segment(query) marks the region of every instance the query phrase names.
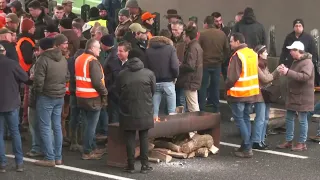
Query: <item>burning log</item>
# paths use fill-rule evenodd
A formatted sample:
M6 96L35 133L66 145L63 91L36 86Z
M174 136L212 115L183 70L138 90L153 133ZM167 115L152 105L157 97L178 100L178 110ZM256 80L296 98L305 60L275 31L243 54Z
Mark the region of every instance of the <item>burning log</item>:
M202 147L205 147L210 148L213 144L213 140L212 136L205 134L207 135L200 135L196 134L190 141L186 143L181 146L181 152L189 154L190 153Z
M176 145L171 142L161 141L155 141L154 143L156 148L163 148L171 150L177 152L181 152L181 147Z
M167 155L157 151L152 150L149 154L150 159L151 158L160 159L160 161L167 163L171 161L172 160L172 156Z
M190 158L194 158L195 156L195 152L194 151L190 153L189 153L187 158L190 159Z
M167 155L169 155L175 158L182 159L186 159L188 156L188 154L175 152L171 152Z
M160 163L160 159L148 157L148 161L151 162L156 163Z
M140 146L139 146L135 148L135 158L136 158L140 156ZM156 145L149 143L148 144L148 151L150 151L155 148L153 147Z
M208 157L209 153L209 152L208 148L199 148L197 151L196 149L195 156L200 157Z
M163 153L163 154L167 154L167 156L170 152L171 154L171 150L162 148L154 148L153 151L157 151Z

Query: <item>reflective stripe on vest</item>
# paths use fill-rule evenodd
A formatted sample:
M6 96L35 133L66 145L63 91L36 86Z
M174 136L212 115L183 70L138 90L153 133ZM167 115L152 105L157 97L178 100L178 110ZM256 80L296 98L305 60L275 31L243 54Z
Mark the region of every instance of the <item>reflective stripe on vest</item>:
M93 27L97 21L102 27L107 27L108 20L107 22L107 20L99 19L100 20L95 20L87 22L87 24L88 24Z
M244 48L235 52L231 58L230 61L231 62L233 56L237 55L241 61L242 63L242 71L241 71L239 79L231 89L227 91L227 95L234 97L248 97L252 96L257 95L260 93L259 87L258 72L258 56L252 49L248 48Z
M99 94L93 87L91 81L89 69L89 63L93 60L97 60L95 57L89 54L84 53L78 57L75 62L75 66L76 86L76 95L77 97L86 98L92 98L97 97L100 95ZM102 68L100 64L100 66L102 75L103 76L101 80L104 85L104 73Z
M70 92L69 87L70 83L68 81L66 84L66 94L69 95L70 95Z
M27 72L31 67L32 64L26 64L21 50L21 46L24 41L28 41L34 48L35 44L31 39L26 37L23 37L19 39L16 45L16 49L19 61L19 63L23 70ZM30 53L32 53L31 51Z

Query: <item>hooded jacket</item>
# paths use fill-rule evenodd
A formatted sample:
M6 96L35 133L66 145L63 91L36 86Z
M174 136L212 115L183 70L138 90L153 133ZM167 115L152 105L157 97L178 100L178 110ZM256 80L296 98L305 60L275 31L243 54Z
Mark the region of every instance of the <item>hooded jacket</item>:
M144 64L140 59L136 58L128 59L127 65L127 69L120 72L118 77L116 81L116 91L119 95L120 99L120 112L119 116L120 122L120 127L124 130L144 130L149 129L154 127L153 114L153 104L152 97L155 92L156 85L154 73L149 70L144 68Z
M257 45L266 44L266 35L265 30L262 24L260 24L257 20L256 22L256 18L252 8L246 8L244 12L244 14L240 22L239 22L234 26L233 31L234 32L242 33L244 35L246 43L247 44L249 48L255 48Z
M62 98L65 96L66 88L66 82L69 81L69 74L67 60L63 56L61 52L58 48L52 48L43 52L39 57L35 65L34 84L34 88L37 95L42 95L51 97L56 98Z
M162 36L155 36L149 40L149 47L146 51L146 57L145 66L149 69L155 73L157 83L166 82L170 82L174 81L174 79L178 77L179 73L179 61L177 57L176 49L174 48L173 43L170 39Z

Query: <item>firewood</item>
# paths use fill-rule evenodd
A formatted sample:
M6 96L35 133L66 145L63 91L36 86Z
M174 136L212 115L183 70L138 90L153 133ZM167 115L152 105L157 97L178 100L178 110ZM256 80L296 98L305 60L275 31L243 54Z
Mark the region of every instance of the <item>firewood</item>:
M196 150L195 155L198 157L208 157L209 153L209 152L208 148L198 148L200 149Z
M175 152L171 152L167 155L173 156L171 157L182 159L186 159L188 156L188 154Z
M194 158L195 156L195 152L194 151L190 153L189 153L187 158L190 159L190 158Z
M151 162L156 163L160 163L160 159L148 157L148 161Z
M218 148L213 145L209 148L209 151L213 154L217 154L219 150Z
M182 145L181 146L181 152L189 154L190 153L202 147L206 147L210 148L213 144L213 139L211 135L206 135L208 134L202 135L200 135L196 134L190 141Z
M155 141L154 143L156 148L162 148L169 149L172 150L170 151L181 152L180 148L182 147L176 145L171 142L163 141Z
M135 149L135 158L139 157L140 155L140 146L137 146ZM154 147L155 145L151 143L148 143L148 151L152 151L150 150L154 149Z
M151 152L150 150L149 157L153 158L160 159L160 161L167 163L171 161L172 160L172 156L161 153L162 152L154 151L152 150Z
M171 154L171 150L162 148L154 148L153 151L157 151L163 153L163 154L167 154L167 156L170 152Z

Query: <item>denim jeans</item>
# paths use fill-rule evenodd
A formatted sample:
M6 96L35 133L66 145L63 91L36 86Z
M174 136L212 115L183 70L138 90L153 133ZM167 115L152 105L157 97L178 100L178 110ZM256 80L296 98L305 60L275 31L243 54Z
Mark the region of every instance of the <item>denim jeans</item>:
M298 117L300 125L300 132L299 143L305 143L307 139L308 129L308 119L307 121L308 112L298 112ZM296 113L295 111L287 110L286 115L286 141L288 142L293 140L294 136L294 122Z
M33 152L40 153L41 151L40 145L41 145L39 129L39 124L37 120L37 118L36 109L31 107L28 108L28 113L29 129L32 139L32 143L31 152Z
M254 143L258 143L261 145L265 142L266 130L268 123L269 120L270 104L267 104L263 102L259 102L255 103L255 112L256 114L254 122L254 129L252 135L252 142Z
M182 106L184 107L184 111L183 112L187 111L187 106L185 93L183 88L179 88L177 87L175 88L176 94L176 106Z
M96 144L95 137L96 127L99 120L100 112L101 111L90 111L83 109L81 109L81 110L83 114L83 121L85 128L83 135L83 150L84 154L89 154L94 150L95 150L97 146Z
M109 118L108 120L111 125L111 123L115 123L119 122L119 108L120 108L118 103L114 102L114 100L110 99L108 102L108 107L107 107Z
M251 143L250 139L251 133L251 126L249 110L250 110L251 103L241 102L235 102L230 104L233 116L234 119L236 124L240 131L242 140L242 145L245 150L250 150L251 148Z
M108 113L106 108L102 108L100 112L99 120L97 125L96 132L98 134L100 134L106 136L108 135Z
M219 112L219 108L220 90L220 80L221 66L214 68L204 68L203 71L203 75L201 87L199 91L198 91L200 111L205 111L206 102L207 94L207 89L209 90L208 97L213 105L213 111L211 112L215 113Z
M17 165L19 165L23 164L23 156L21 138L19 130L19 108L16 109L10 112L0 112L0 165L2 166L6 166L7 162L5 154L6 150L4 141L3 137L4 133L4 122L6 122L12 138L12 149L15 156L15 161Z
M320 102L317 102L314 108L314 111L310 112L308 112L308 122L314 114L320 114ZM319 120L317 132L317 136L320 136L320 122Z
M154 118L158 117L159 112L159 108L161 101L162 95L166 96L168 113L170 114L175 113L176 105L176 99L175 84L172 82L163 82L161 83L156 83L156 91L153 97L154 113Z
M63 136L62 138L61 119L62 107L64 102L64 98L54 98L42 95L37 98L36 107L36 111L40 130L40 134L42 145L44 155L46 160L62 160L62 142ZM52 135L52 129L54 137Z

